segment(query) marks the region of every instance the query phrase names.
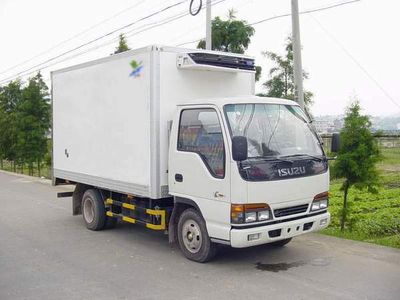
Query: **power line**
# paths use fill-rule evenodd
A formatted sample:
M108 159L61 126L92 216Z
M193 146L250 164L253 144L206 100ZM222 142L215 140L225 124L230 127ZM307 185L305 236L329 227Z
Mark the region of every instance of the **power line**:
M129 33L133 31L128 31L126 36L129 37L133 36L156 27L163 25L182 18L190 14L191 13L185 12L187 13L183 12L181 13L171 17L165 21L161 22L154 22L151 24L148 25L156 24L156 25L146 28L138 32L136 32L130 35ZM215 0L212 2L212 6L223 2L227 0ZM201 10L202 10L206 7L202 5Z
M354 1L350 1L338 3L328 6L314 9L306 10L299 13L300 14L307 14L320 11L326 10L353 3L359 2L362 0L352 0ZM278 15L278 16L271 17L248 24L252 26L257 25L264 22L269 21L280 18L291 16L291 13L287 13L287 14Z
M2 80L0 80L0 84L3 84L20 76L28 75L44 68L47 68L51 66L67 60L68 59L64 59L53 64L46 65L46 66L36 70L28 72L43 65L84 47L111 35L123 29L128 28L137 23L144 20L168 10L181 4L189 0L183 0L168 6L162 9L142 18L114 30L108 33L89 41L74 48L58 55L27 69L6 78ZM126 36L130 37L151 29L179 19L189 14L190 13L180 13L180 14L170 17L170 19L161 23L157 22L154 22L150 24L140 26L140 27L130 31L128 31L128 34L133 31L148 25L154 24L156 25L148 27ZM362 0L355 0L351 1L337 3L329 6L303 11L299 14L305 14L329 9L348 4L361 1ZM248 25L257 25L261 23L279 18L290 16L292 14L285 14L283 15L277 16L257 21ZM114 39L112 41L107 43L100 46L91 48L87 51L80 52L78 55L73 55L70 59L97 49L108 44L112 43ZM197 42L202 39L198 39L193 41L182 43L176 46L180 46L195 42ZM216 1L213 5L226 1L224 0Z
M203 25L199 24L196 24L198 25L191 28L190 28L185 32L178 36L174 38L174 43L177 42L178 39L184 36L186 36L194 30L201 27ZM247 1L245 2L235 6L235 10L239 10L244 6L250 5L249 4L254 1ZM175 44L176 47L183 45L189 44L195 42L197 42L201 40L201 38L199 38L195 40L190 42L182 42L179 44ZM220 3L218 2L219 3L215 3L216 4ZM212 4L213 6L214 4L214 3Z
M201 41L203 38L201 38L187 42L181 43L176 45L176 47L183 46L184 45L193 43Z
M309 14L315 12L326 10L353 3L362 1L360 0L354 0L352 1L342 2L323 7L307 10L299 12L299 14ZM274 20L280 18L291 16L291 13L286 13L288 14L284 14L267 18L248 24L251 26L257 25L265 22ZM199 38L201 39L198 39L186 42L177 45L175 46L180 46L200 41L203 38Z
M91 44L122 30L130 27L137 23L150 18L166 11L182 4L189 0L183 0L167 6L162 9L148 15L132 22L123 26L113 30L103 35L89 41L76 47L44 61L38 64L23 71L17 73L2 80L0 83L6 82L14 78L19 76L23 73L37 68L42 65L52 61L65 55Z
M386 90L378 81L378 80L374 78L370 72L352 55L349 50L347 50L343 44L339 42L335 36L331 33L314 17L312 17L312 18L323 31L325 34L329 36L334 43L336 43L339 48L357 65L364 73L381 91L391 102L399 108L400 108L400 104L396 102L396 101Z
M73 55L67 57L61 60L56 61L46 65L38 69L32 71L33 67L19 73L16 77L29 75L36 72L68 60L98 49L108 45L109 45L119 38L113 38L113 39L105 43L93 47L85 50ZM154 22L147 24L145 24L135 29L127 32L133 32L133 31L144 27L150 25L154 26L147 27L132 34L126 36L130 37L151 29L171 22L186 16L190 14L188 12L184 13L180 13L176 15L167 18L162 21ZM54 58L48 60L39 64L41 66L60 57L70 53L73 50L70 50ZM10 77L0 81L0 85L10 81ZM216 5L227 0L218 0L212 3L212 5ZM106 38L106 35L102 36ZM13 75L12 78L16 78ZM80 47L76 47L79 49ZM78 49L74 49L74 51ZM181 1L184 2L186 1Z
M128 7L109 17L95 24L76 34L66 39L34 56L22 62L8 68L0 72L0 76L1 75L17 68L20 66L25 65L26 63L31 61L48 53L62 45L63 45L80 36L81 36L97 27L107 22L128 11L138 6L147 0L141 0L133 5Z

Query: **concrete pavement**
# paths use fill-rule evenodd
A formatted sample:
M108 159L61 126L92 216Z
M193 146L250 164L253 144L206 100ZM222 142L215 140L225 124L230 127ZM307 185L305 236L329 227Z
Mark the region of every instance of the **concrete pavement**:
M246 249L223 248L213 262L200 264L189 261L180 254L178 249L170 246L166 235L130 224L119 224L116 229L93 232L86 229L81 216L71 216L71 198L56 199L56 192L68 190L67 187L52 187L48 181L17 176L0 172L0 299L207 299L400 299L400 250L313 234L296 238L286 246L280 249L263 246Z

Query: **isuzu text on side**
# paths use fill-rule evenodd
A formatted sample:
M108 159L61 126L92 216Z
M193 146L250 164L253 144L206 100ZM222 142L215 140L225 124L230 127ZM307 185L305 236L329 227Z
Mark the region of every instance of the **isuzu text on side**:
M194 261L205 262L213 257L218 243L238 248L270 243L280 246L289 242L292 237L324 228L329 224L331 214L327 213L329 180L328 163L319 139L308 118L294 101L254 96L255 82L254 60L246 56L210 51L184 49L159 46L150 46L52 72L53 125L53 184L76 184L74 193L60 193L59 197L73 196L73 215L82 214L88 229L97 230L113 226L119 220L142 225L154 230L168 231L170 242L178 241L181 250L186 257Z

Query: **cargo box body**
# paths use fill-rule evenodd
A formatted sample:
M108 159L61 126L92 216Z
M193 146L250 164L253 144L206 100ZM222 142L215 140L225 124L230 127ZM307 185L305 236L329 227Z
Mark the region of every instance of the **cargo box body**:
M189 103L202 98L207 105L207 98L225 97L254 94L254 72L247 72L242 70L232 71L210 67L178 68L179 56L191 52L202 51L156 46L150 46L142 49L129 51L91 62L53 72L52 77L53 121L53 179L61 179L91 185L108 190L156 199L168 196L168 161L169 127L175 113L177 104Z

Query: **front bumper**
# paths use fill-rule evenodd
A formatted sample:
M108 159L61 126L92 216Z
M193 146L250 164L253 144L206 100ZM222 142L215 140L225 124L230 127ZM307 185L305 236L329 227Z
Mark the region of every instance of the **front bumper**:
M327 227L330 221L330 212L325 212L325 213L291 221L268 225L250 228L236 229L231 229L231 246L235 248L241 248L259 245L294 237L302 234L320 230ZM256 235L259 234L259 238L254 240L249 240L249 235Z

